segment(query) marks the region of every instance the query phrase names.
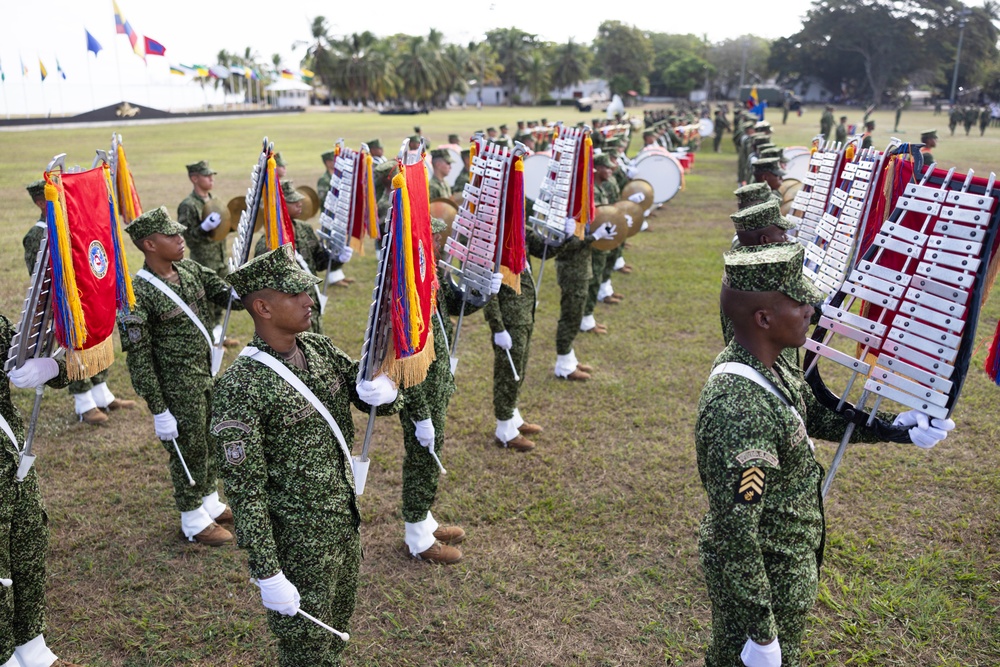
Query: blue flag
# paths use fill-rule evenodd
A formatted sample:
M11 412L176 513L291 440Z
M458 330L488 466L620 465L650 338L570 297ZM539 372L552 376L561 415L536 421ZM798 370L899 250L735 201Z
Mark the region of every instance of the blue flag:
M85 29L87 40L87 50L93 52L96 56L102 48L101 44L97 41L89 31Z

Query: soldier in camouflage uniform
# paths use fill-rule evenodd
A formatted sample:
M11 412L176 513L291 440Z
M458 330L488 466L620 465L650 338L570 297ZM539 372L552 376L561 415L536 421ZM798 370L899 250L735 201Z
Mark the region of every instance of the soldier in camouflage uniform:
M255 321L255 335L251 343L218 380L211 421L216 453L234 514L239 547L248 550L249 574L258 581L270 628L277 638L280 667L330 667L338 664L345 643L297 614L300 600L303 611L346 633L353 613L362 551L359 534L360 517L350 456L354 435L350 404L366 414L376 404L380 415L390 415L400 408L395 387L385 376L355 385L359 364L331 344L327 337L307 332L311 315L309 291L319 280L295 265L290 244L253 259L228 277ZM339 428L339 437L313 403L276 372L246 353L265 352L306 386L329 413Z
M980 135L984 136L985 132L991 121L990 109L984 105L979 111L978 121L979 123Z
M107 369L85 380L76 380L69 383L68 392L74 397L74 409L80 420L89 425L99 425L109 420L105 410L131 409L136 406L135 401L120 399L114 396L106 382L109 373ZM35 265L42 240L47 235L46 222L46 202L44 192L45 180L39 180L29 184L26 188L34 203L40 210L40 218L29 230L23 239L24 257L29 276L33 275Z
M496 421L495 442L500 446L522 452L533 449L535 444L525 436L542 433L542 426L525 422L518 408L518 396L525 377L531 337L535 320L535 302L536 294L530 263L526 262L524 271L520 275L520 293L504 283L498 294L484 306L483 313L493 335L494 364L493 375L493 402ZM526 252L537 257L546 256L543 239L530 228L525 230ZM511 365L512 360L519 378L515 380Z
M767 158L760 158L752 165L753 177L753 181L757 183L766 183L771 190L771 197L780 204L782 200L780 189L785 173L781 168L779 158L773 157Z
M5 381L0 384L0 459L0 658L2 667L76 667L59 659L45 644L45 594L46 572L45 560L48 543L48 521L42 501L36 470L31 468L22 482L15 481L20 459L19 452L24 443L24 423L12 402L9 384ZM21 367L10 372L11 383L23 390L46 384L53 387L64 387L67 383L64 361L58 362L50 358L27 359ZM7 318L0 314L0 358L7 359L16 329Z
M607 334L607 329L605 325L597 323L593 314L602 284L606 280L610 281L611 270L617 257L612 257L613 251L591 249L592 274L588 287L587 297L579 329L584 333ZM606 153L594 157L595 184L594 191L595 205L599 206L612 204L620 198L620 192L612 176L615 166ZM608 303L616 304L621 301L611 296ZM607 270L607 278L604 277Z
M434 149L431 152L433 174L429 183L429 198L432 200L440 198L445 198L450 199L452 192L451 188L445 180L449 173L452 167L452 161L449 153L447 149Z
M972 128L975 124L979 114L974 104L969 104L964 109L962 118L966 136L969 136Z
M742 127L743 131L739 139L739 143L737 148L738 160L738 181L740 185L744 185L750 182L752 178L752 174L750 158L753 154L754 145L753 141L755 121L745 121Z
M780 355L781 349L803 345L815 303L824 297L802 274L804 249L796 243L737 249L726 254L722 305L735 326L735 339L719 356L701 395L695 434L699 474L710 506L700 525L699 555L712 605L712 636L705 663L707 667L799 665L804 621L815 600L824 540L823 504L820 489L824 471L814 457L810 436L839 441L848 423L842 415L819 404L799 372ZM930 448L954 426L949 420L934 420L920 429L915 412L901 414L892 428L858 425L854 441L911 440Z
M462 299L447 271L439 266L438 272L437 313L431 314L435 358L431 363L422 383L401 389L403 404L399 416L402 427L405 452L402 469L402 514L404 521L404 540L412 556L419 560L448 564L458 562L462 556L461 552L451 545L461 543L465 537L464 530L456 526L439 526L430 511L436 495L439 475L438 464L430 454L430 449L439 454L444 444L448 403L456 388L450 367L449 348L454 332L450 317L462 311ZM437 248L434 256L440 256L445 223L435 217L431 222ZM502 274L494 274L494 293L500 289ZM480 308L466 302L464 310L467 316Z
M281 182L287 209L293 220L295 257L300 267L312 273L325 272L328 266L331 271L339 270L351 257L353 252L349 246L345 247L339 258L332 259L330 254L320 242L313 227L307 222L297 219L302 213L302 203L306 198L294 188L293 181L287 180ZM310 331L319 334L323 334L322 315L325 309L326 296L322 294L318 288L314 288L311 293L313 300L313 317L311 322ZM255 256L267 252L265 235L261 235L254 249Z
M843 145L846 145L848 135L847 124L847 116L840 116L840 121L835 130L835 141Z
M463 166L455 182L451 187L451 194L461 194L464 190L465 185L469 182L469 170L471 157L470 148L464 148L460 151Z
M923 159L925 165L933 164L935 161L932 151L937 145L937 138L938 140L936 129L922 131L921 135L920 142L924 144L920 149Z
M374 138L367 142L370 154L372 157L373 166L376 166L386 161L384 154L384 148L379 138Z
M954 136L956 128L961 121L963 116L961 108L957 105L952 105L949 111L949 127L951 136Z
M334 150L330 150L321 154L321 158L325 167L325 171L317 181L317 192L320 202L325 202L326 198L331 186L331 181L334 169L336 154Z
M719 153L720 151L720 145L725 132L731 131L731 128L722 109L720 109L715 111L713 124L714 134L714 152Z
M168 455L176 508L180 513L182 533L188 540L215 546L231 541L232 534L218 523L232 523L232 513L218 498L216 462L208 443L208 426L213 392L212 349L207 339L209 302L223 307L230 302L231 290L213 271L191 260L184 260L183 226L171 220L165 208L161 206L138 217L125 229L145 256L144 268L132 279L136 304L131 313L119 315L119 323L122 345L134 390L146 401L154 420L154 429ZM170 290L188 307L189 314L163 290ZM195 484L190 486L184 468L185 463ZM243 308L238 300L233 300L233 309ZM178 457L176 447L180 450L184 462Z
M861 148L862 150L874 147L873 146L873 142L872 135L875 129L875 120L867 120L864 124L865 131L862 136Z
M834 126L834 107L827 105L821 117L820 126L820 134L822 134L825 140L829 140Z

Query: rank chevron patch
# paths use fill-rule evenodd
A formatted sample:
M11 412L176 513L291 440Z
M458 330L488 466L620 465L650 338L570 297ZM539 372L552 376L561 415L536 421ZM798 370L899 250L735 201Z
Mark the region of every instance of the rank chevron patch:
M760 501L763 495L765 486L765 473L761 468L754 466L744 470L737 485L736 496L736 502L745 505L754 504Z

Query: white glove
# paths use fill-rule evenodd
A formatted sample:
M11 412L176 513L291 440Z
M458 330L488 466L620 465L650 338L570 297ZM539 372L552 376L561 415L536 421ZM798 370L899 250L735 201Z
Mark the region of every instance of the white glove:
M947 437L948 432L955 428L955 422L950 419L932 419L924 413L915 410L912 410L899 414L893 423L894 426L911 427L908 432L912 443L923 449L931 449L939 442Z
M605 223L592 233L595 240L599 240L614 237L618 226L609 223Z
M11 587L13 583L12 579L10 579L0 578L0 585L4 586L5 587Z
M576 227L576 220L571 217L567 217L565 221L565 232L567 235L571 235L575 233Z
M339 254L337 258L337 261L342 264L346 264L351 258L353 254L353 250L350 246L345 246Z
M493 273L491 279L490 294L498 294L502 285L503 277L503 273Z
M157 436L160 440L168 441L179 437L177 422L169 409L161 413L154 415L154 429Z
M634 203L641 204L645 199L645 194L642 192L636 192L628 197L628 200Z
M512 347L512 339L509 333L505 330L494 334L493 338L494 344L498 347L505 350L510 350Z
M357 383L356 390L361 400L373 407L391 403L396 400L398 394L398 390L394 382L385 375L380 374L370 381L362 381Z
M765 645L761 645L748 638L741 652L740 657L746 667L781 667L781 651L778 639L776 636L772 643Z
M634 179L638 173L638 169L633 166L626 166L625 169L626 176L630 179Z
M210 232L217 228L221 223L222 219L218 212L211 212L200 224L201 229L206 232Z
M285 576L280 569L277 574L266 579L258 580L263 604L266 608L287 616L294 616L299 610L300 595L297 589Z
M12 384L19 388L36 388L59 375L59 363L50 357L27 359L21 367L13 369L7 374Z
M415 434L418 441L424 448L432 449L435 442L435 431L431 418L413 422L416 429Z

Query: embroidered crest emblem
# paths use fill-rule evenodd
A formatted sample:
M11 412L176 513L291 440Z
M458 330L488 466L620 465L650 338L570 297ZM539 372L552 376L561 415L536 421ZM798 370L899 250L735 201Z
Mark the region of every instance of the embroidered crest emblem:
M92 273L99 279L103 278L106 274L108 269L108 259L107 254L103 246L98 240L93 240L88 249L88 260Z
M425 254L424 246L422 241L418 241L418 251L420 270L421 280L426 280L427 278L426 274L427 268L427 264Z
M737 484L736 495L735 499L737 503L747 505L754 504L760 501L763 495L765 486L765 474L762 469L755 466L743 471Z
M243 463L246 459L246 455L242 440L228 442L224 445L225 457L227 463L237 466Z

